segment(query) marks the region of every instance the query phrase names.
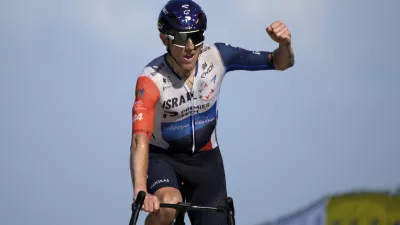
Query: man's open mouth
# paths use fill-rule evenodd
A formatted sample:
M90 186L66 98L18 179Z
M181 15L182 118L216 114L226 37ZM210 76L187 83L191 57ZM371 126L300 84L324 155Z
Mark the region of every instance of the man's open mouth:
M194 54L190 55L185 55L184 58L189 60L193 58Z

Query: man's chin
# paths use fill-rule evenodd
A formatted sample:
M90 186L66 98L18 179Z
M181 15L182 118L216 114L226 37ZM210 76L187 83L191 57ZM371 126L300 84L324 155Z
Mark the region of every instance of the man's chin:
M182 68L186 71L190 71L194 69L196 65L197 64L181 64Z

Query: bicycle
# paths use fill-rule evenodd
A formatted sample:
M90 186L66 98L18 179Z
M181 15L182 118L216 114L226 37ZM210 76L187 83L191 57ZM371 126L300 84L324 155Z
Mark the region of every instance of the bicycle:
M205 211L211 211L219 213L223 213L226 215L229 225L235 225L234 209L233 200L230 196L225 199L225 207L212 207L192 205L191 203L187 202L181 202L174 204L160 203L160 208L172 208L176 209L176 212L174 225L185 225L184 219L186 212L190 210ZM132 203L132 213L129 225L136 225L137 220L139 216L146 194L144 191L140 191L137 196L134 203Z

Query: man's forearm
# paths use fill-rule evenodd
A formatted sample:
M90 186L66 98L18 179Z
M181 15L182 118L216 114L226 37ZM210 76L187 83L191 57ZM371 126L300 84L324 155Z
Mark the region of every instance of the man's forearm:
M148 160L148 144L144 143L141 142L143 141L138 141L136 137L136 140L133 142L138 144L133 144L131 148L131 156L130 163L131 173L133 185L135 189L135 195L137 190L140 190L147 191L147 187L146 184L147 180Z
M274 65L277 70L284 70L289 68L293 66L294 64L294 55L293 50L290 44L282 45L281 43L278 48L274 51Z

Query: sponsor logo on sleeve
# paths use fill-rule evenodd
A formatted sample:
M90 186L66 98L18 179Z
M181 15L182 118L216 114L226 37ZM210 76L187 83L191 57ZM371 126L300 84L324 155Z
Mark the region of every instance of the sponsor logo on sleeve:
M136 91L136 97L144 98L144 94L145 90L146 89L142 88Z

